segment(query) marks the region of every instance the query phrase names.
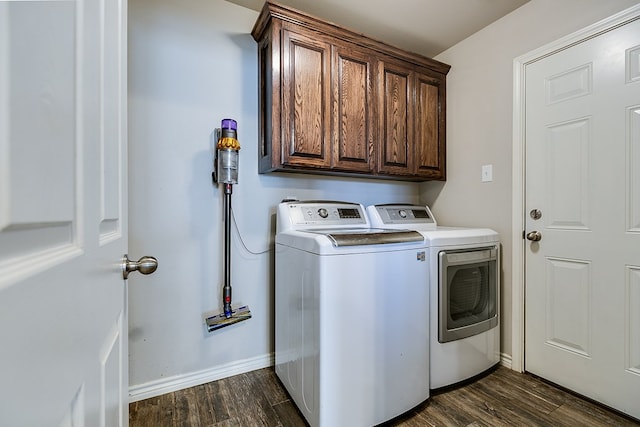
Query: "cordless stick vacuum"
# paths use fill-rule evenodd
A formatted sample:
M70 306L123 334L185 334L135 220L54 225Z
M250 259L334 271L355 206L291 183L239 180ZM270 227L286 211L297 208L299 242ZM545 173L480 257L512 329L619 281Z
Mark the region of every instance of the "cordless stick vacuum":
M223 313L207 318L206 322L209 332L252 318L248 305L232 310L231 264L231 199L233 184L237 184L238 174L238 164L240 145L237 139L237 124L235 120L223 118L216 149L216 160L214 164L213 183L222 184L224 189L224 212L225 233L224 250L224 258Z

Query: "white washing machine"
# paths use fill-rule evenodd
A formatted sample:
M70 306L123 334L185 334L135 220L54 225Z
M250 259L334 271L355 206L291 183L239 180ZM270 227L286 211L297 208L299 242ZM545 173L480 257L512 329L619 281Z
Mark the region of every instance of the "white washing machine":
M371 229L363 206L356 203L324 201L294 202L279 203L277 214L276 249L275 329L276 373L310 426L372 426L396 417L429 398L429 358L428 322L429 293L423 282L429 268L424 237L415 231Z
M429 272L426 282L430 288L430 386L432 390L456 384L481 374L493 367L500 361L499 305L500 297L500 246L498 233L491 229L477 228L439 227L428 207L397 204L368 206L367 210L372 226L399 229L414 229L424 235L429 245Z

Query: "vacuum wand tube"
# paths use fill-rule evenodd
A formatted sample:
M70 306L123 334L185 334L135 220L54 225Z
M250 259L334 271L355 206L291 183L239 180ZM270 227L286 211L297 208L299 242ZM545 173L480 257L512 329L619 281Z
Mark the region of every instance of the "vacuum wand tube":
M225 243L224 254L224 283L223 290L224 314L226 318L230 318L232 314L231 302L232 298L232 293L230 273L231 267L231 226L230 222L231 214L231 204L232 184L228 183L224 183L225 205L225 238L224 245Z

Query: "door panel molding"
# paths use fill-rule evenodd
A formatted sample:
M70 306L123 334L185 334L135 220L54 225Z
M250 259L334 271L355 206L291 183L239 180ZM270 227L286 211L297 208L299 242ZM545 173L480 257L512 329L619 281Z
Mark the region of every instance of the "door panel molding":
M625 363L627 371L632 374L640 375L640 279L640 266L627 266L626 279L627 306L625 308L625 316L626 336Z
M640 127L640 105L636 105L628 108L627 122L627 153L626 155L628 160L627 171L627 232L640 233L640 195L640 158Z

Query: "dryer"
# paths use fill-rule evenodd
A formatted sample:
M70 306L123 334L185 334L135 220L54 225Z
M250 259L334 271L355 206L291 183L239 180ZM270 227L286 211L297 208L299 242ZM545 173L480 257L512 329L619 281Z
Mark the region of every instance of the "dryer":
M418 206L407 204L370 205L367 210L372 226L399 229L413 229L420 232L429 244L429 272L423 281L430 289L430 386L432 390L453 385L481 374L495 366L500 360L499 304L500 298L500 245L498 232L485 228L440 227L427 206Z
M277 211L276 249L275 329L276 373L310 426L370 426L380 424L405 412L429 398L428 287L422 282L429 269L424 237L416 231L371 228L363 206L356 203L326 201L280 202Z

